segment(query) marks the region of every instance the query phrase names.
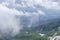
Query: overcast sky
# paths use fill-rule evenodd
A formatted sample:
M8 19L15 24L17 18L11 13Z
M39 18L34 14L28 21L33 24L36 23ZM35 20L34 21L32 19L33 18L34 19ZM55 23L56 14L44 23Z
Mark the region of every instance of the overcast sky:
M2 27L0 30L2 30L3 34L5 32L3 32L6 28L5 34L6 32L7 31L7 32L11 31L12 28L13 30L12 34L14 34L15 32L15 34L19 32L19 26L18 28L19 24L18 26L19 23L17 23L18 21L17 22L16 18L15 14L16 15L22 16L30 18L30 22L29 26L31 26L33 22L39 21L37 20L41 17L40 16L44 16L43 20L45 18L46 20L49 16L49 18L53 18L58 16L59 18L60 16L60 0L0 0L0 27ZM7 29L8 29L10 30L8 31ZM0 35L2 36L1 33ZM46 18L46 16L47 16L47 17ZM42 19L43 18L41 18L41 19ZM27 19L26 18L26 20L27 20ZM20 22L20 19L19 21Z
M46 15L44 14L51 15L60 15L60 0L0 0L0 10L4 11L11 14L13 13L9 13L11 12L15 12L12 14L21 15L23 15L30 16L34 14L35 15Z

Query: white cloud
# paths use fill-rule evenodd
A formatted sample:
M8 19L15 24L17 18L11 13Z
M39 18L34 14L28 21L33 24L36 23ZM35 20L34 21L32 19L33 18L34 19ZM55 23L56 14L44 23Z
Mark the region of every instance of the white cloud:
M43 11L39 10L38 9L38 13L41 15L45 15L45 13Z
M0 4L0 12L7 14L19 15L23 15L25 14L21 11L16 10L15 8L11 9L6 7L6 6Z
M23 2L21 2L20 4L19 3L16 3L16 0L6 0L6 1L4 1L0 4L0 18L1 20L0 20L0 25L4 27L1 27L2 29L0 29L1 30L4 31L6 29L7 32L12 28L12 29L15 29L13 30L14 33L17 33L19 30L18 24L15 17L17 14L18 16L22 16L23 14L24 16L31 17L30 21L32 22L29 24L29 27L32 25L32 23L38 21L39 18L40 17L40 15L45 15L44 11L40 10L37 9L37 8L35 7L36 5L42 6L48 9L57 9L57 10L60 10L60 5L59 5L59 2L54 2L49 0L49 1L48 0L23 0ZM32 12L32 13L30 13L25 11L23 12L22 10L21 11L19 11L17 9L15 9L18 6L18 7L31 7L31 8L35 8L36 11ZM8 6L11 6L12 8L8 8ZM7 31L8 28L9 30ZM6 34L8 34L5 32ZM38 11L36 12L36 11ZM8 27L8 26L10 26ZM29 10L29 9L28 9ZM31 9L32 10L32 9ZM2 25L1 25L2 24ZM17 25L16 24L17 24ZM10 29L9 28L10 28ZM4 32L3 32L4 33ZM0 35L1 35L1 34Z
M25 12L25 13L23 11L19 11L15 9L15 7L11 9L6 7L6 5L10 5L8 4L10 2L10 3L13 3L11 1L8 0L8 1L6 1L6 3L5 2L2 2L2 4L0 4L0 9L4 11L4 13L8 12L8 14L13 14L13 15L26 15L26 16L30 16L31 15L31 13L28 12ZM32 3L34 2L32 0L29 1L29 0L28 1L26 0L27 1L27 4L24 6L25 3L22 3L21 5L20 4L16 4L14 3L15 2L15 0L13 0L14 1L13 4L14 4L19 7L19 6L22 7L22 4L23 4L24 7L26 7L27 4L29 5L30 4L31 7L31 1ZM35 15L36 14L44 15L43 11L42 11L41 10L36 13L36 12L34 12L32 13L32 16L33 14ZM29 3L28 2L29 2ZM35 14L34 14L35 13Z
M0 4L0 19L2 19L0 20L0 26L2 24L3 27L2 27L2 29L0 29L0 30L3 30L4 31L5 29L9 29L7 32L12 28L12 29L15 29L13 30L14 33L17 33L19 31L19 27L17 27L18 25L16 25L17 24L17 22L15 17L17 14L18 16L22 16L23 14L24 16L31 17L31 19L30 19L31 23L29 25L30 28L33 22L35 22L38 21L38 19L39 19L40 15L45 15L44 11L41 10L39 10L35 7L36 5L42 6L48 9L56 9L56 10L60 10L60 5L59 5L59 2L48 1L48 0L23 0L23 2L21 2L20 4L19 3L16 3L16 1L15 0L7 0L2 2L2 3ZM35 8L36 11L33 12L31 13L25 11L23 12L22 10L21 11L19 11L17 9L15 9L16 7L31 7L31 8ZM11 6L12 8L8 8L7 6ZM10 26L12 26L11 28ZM36 12L36 11L38 11ZM6 28L6 27L8 27ZM5 32L7 34L7 33ZM29 9L28 9L29 10ZM31 9L32 10L32 9ZM16 24L15 24L16 23ZM8 26L9 26L9 27ZM9 29L10 28L10 29ZM1 34L0 35L1 35Z
M58 9L59 11L60 7L60 6L58 2L48 1L42 1L44 2L40 3L40 5L48 9Z
M16 15L21 15L20 12L14 9L10 9L5 6L4 6L0 4L0 30L2 34L0 34L0 38L2 36L3 38L4 35L9 36L7 35L12 36L13 36L17 34L20 30L21 27L19 27L18 23L19 25L17 18L16 20ZM11 32L11 33L10 34L10 32Z
M55 9L59 10L60 8L60 6L59 2L54 1L50 0L22 0L24 1L20 3L23 3L22 6L35 8L35 4L36 5L42 6L48 9Z
M5 6L6 6L10 5L6 2L2 2L1 4Z
M35 0L35 5L39 5L44 7L48 9L55 9L60 10L60 6L58 1L57 3L55 0L55 2L51 0Z
M42 6L48 9L55 9L60 10L60 1L47 0L24 0L18 1L21 3L15 2L19 0L6 0L2 2L3 5L7 5L13 7L14 8L18 6L19 7L30 7L35 8L35 4L36 5Z

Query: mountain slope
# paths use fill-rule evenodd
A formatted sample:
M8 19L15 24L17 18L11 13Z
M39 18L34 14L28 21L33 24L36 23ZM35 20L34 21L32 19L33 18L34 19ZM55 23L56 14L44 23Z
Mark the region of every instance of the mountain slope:
M38 25L40 24L30 27L31 28L27 27L24 27L23 30L27 32L36 32L47 33L49 31L57 31L60 26L60 19L55 19L53 20L49 21L51 22L46 22L42 24ZM26 29L25 30L25 28L26 28Z

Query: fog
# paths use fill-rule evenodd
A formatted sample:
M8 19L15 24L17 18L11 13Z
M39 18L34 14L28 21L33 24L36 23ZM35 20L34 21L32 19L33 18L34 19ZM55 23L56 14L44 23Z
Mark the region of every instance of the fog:
M5 40L4 38L8 38L8 39L12 37L13 37L19 33L23 26L25 27L29 27L29 28L36 25L40 25L42 23L49 21L51 22L50 19L57 18L59 18L60 16L60 7L59 2L48 1L46 0L47 1L40 0L36 1L38 0L33 1L35 0L19 0L21 1L17 0L19 1L15 0L0 0L0 40L2 39ZM20 24L21 22L21 26ZM53 5L54 5L54 6L53 7ZM53 10L52 11L52 9L53 9Z
M19 22L16 17L16 14L13 14L18 12L16 11L13 9L14 10L10 9L9 9L4 6L4 8L1 4L0 7L0 38L8 37L6 38L11 37L12 37L19 33L21 27L18 22ZM14 11L15 11L15 12L14 13Z

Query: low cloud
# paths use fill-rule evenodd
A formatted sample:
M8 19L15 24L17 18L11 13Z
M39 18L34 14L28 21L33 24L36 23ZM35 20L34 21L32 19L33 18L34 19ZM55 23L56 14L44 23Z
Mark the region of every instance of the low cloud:
M48 9L51 9L60 10L60 1L58 0L59 1L49 0L22 0L21 2L19 1L21 3L18 3L18 0L17 2L17 6L19 4L21 8L22 7L30 7L35 8L36 5L42 6Z
M44 15L48 16L50 15L46 15L47 14L51 14L49 13L50 11L49 9L60 10L60 6L59 2L54 1L50 0L3 0L2 2L1 0L0 7L0 32L1 30L0 38L2 35L2 37L6 34L7 35L12 35L10 36L15 35L20 31L20 30L22 26L20 24L19 26L20 20L20 18L17 19L16 16L22 17L20 16L24 17L23 16L28 18L30 22L28 25L30 28L31 26L34 22L35 22L39 20L40 16L44 16ZM39 10L36 6L39 5L37 6L42 6L43 9L43 7L49 10L49 12L46 11L44 11L40 9ZM53 14L54 15L56 13L52 12L51 15ZM45 13L45 12L48 12L46 14ZM45 10L45 9L44 8L44 10ZM50 17L51 17L52 16L50 16ZM24 19L23 18L23 20L24 20ZM26 20L27 20L27 19L26 18ZM10 34L10 33L11 33L12 34Z
M14 8L11 9L7 7L5 5L0 4L0 31L1 31L0 37L2 36L3 37L4 35L11 35L12 36L12 35L16 35L20 30L21 29L21 25L18 24L20 23L20 20L17 19L16 16L26 16L28 17L31 18L32 20L30 20L32 24L32 21L33 20L32 17L35 19L35 16L37 18L37 17L40 17L38 15L43 15L44 13L40 10L36 12L33 12L33 14L27 12L19 11ZM34 17L33 17L34 16Z
M20 29L21 29L21 25L19 25L19 23L17 22L19 22L16 17L18 14L19 16L19 12L18 11L14 9L10 9L0 4L0 38L3 37L1 38L7 37L11 37L19 33Z

